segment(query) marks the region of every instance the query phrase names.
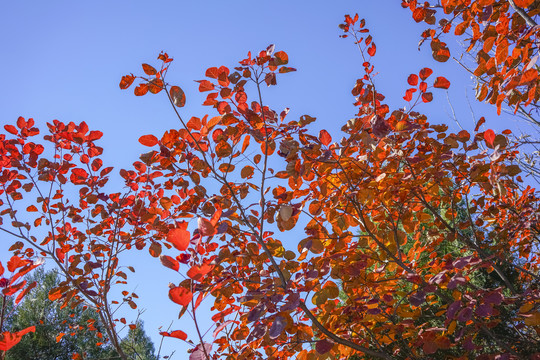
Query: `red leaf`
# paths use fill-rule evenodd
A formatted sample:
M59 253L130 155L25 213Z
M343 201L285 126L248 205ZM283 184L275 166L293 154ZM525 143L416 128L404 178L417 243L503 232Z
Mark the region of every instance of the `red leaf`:
M216 225L220 219L222 214L222 210L221 207L218 207L212 216L212 217L210 220L210 221L213 226L217 226Z
M183 251L187 249L190 243L190 233L186 229L180 228L176 228L169 231L169 232L167 236L167 241L171 243L175 248L181 251Z
M14 346L21 341L23 335L24 335L30 332L35 332L35 326L30 326L30 327L15 333L5 332L0 335L0 350L6 351L10 349Z
M332 139L331 135L325 130L324 129L320 131L319 135L319 139L323 145L327 146L331 143Z
M433 100L433 96L431 92L426 92L421 95L421 96L424 103L427 103L432 101Z
M160 92L164 88L164 84L162 80L158 78L154 79L148 83L148 88L149 90L152 94L156 94Z
M159 141L158 138L153 135L144 135L139 138L139 141L142 145L150 147L157 145Z
M104 134L100 131L90 131L90 132L87 137L87 141L92 141L100 139L103 135Z
M215 228L209 220L199 217L198 220L198 229L201 236L210 236L215 234Z
M376 52L376 47L375 43L372 43L370 49L369 47L367 51L370 56L374 56Z
M199 82L199 91L202 92L213 90L215 88L213 84L210 81L206 80L202 80L200 81Z
M418 23L424 20L426 13L425 9L421 7L417 7L413 12L413 19Z
M88 173L83 169L79 168L72 169L72 173L70 177L70 181L74 184L79 185L85 184L86 181L88 177Z
M188 270L187 275L194 280L198 281L202 280L203 277L212 270L212 266L207 264L202 264L201 266L195 265L191 268Z
M26 284L26 280L23 280L23 281L13 285L7 287L2 290L2 293L7 296L10 296L16 293L22 289Z
M164 266L174 270L177 271L179 270L179 262L175 259L169 256L165 255L160 255L160 260L162 264Z
M501 64L504 63L508 56L508 52L509 44L508 40L505 38L503 38L496 48L496 53L495 57L497 61L497 64Z
M176 330L169 333L170 332L160 332L160 335L164 336L177 338L182 340L186 340L187 338L187 334L184 332L180 330Z
M34 281L25 288L17 297L15 301L16 306L24 297L27 293L37 285L37 282Z
M63 263L65 258L65 253L63 249L61 248L57 248L55 251L55 253L59 261Z
M412 100L413 94L413 93L417 91L415 88L411 88L407 90L406 89L406 93L404 97L402 98L406 101L410 102Z
M27 124L24 118L25 117L19 116L17 120L17 126L21 129L27 126L25 125ZM29 120L30 122L30 119Z
M3 274L5 270L1 262L0 263L0 276L3 275Z
M130 87L128 86L131 86L135 79L135 76L131 75L126 75L122 77L119 85L121 89L126 89Z
M5 125L4 128L5 130L14 135L17 135L18 134L18 130L12 125Z
M25 266L29 262L28 260L24 260L17 256L12 256L10 260L8 262L7 267L10 272L13 272L18 268Z
M183 287L175 287L169 290L169 298L174 302L180 305L184 306L188 306L191 301L193 297L193 296L192 292L187 289Z
M493 147L493 143L495 139L495 134L493 130L489 129L484 132L484 138L487 144Z
M534 3L534 0L515 0L515 4L520 7L525 9L527 8Z
M483 117L481 117L477 123L474 130L475 132L479 130L480 126L486 122L485 118Z
M175 106L179 107L183 107L185 105L186 101L186 97L184 92L181 88L177 86L174 86L170 88L170 96Z
M148 85L146 84L139 84L134 90L134 94L137 96L141 96L145 95L148 91Z
M422 80L424 80L428 78L433 72L430 68L424 68L420 70L419 75Z
M142 64L143 71L148 75L156 75L157 73L156 69L150 65L148 64Z
M218 78L220 72L218 68L216 67L212 67L207 69L205 75L208 77L216 79Z
M418 76L415 74L410 74L407 80L408 84L412 86L416 86L418 83Z
M436 88L440 88L447 89L450 87L450 83L446 78L442 77L437 77L435 81L433 86Z

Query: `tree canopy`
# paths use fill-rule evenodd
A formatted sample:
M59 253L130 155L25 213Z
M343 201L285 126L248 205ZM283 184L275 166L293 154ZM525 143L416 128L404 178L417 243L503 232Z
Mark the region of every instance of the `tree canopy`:
M351 91L357 113L339 125L342 137L331 136L337 129L311 130L316 118L308 115L289 120L287 110L274 110L264 98L264 88L276 86L280 77L297 70L290 66L288 54L271 46L248 55L233 67L210 67L198 84L210 113L200 118L182 114L188 97L181 87L167 82L172 59L166 52L159 53L156 64L142 64L142 73L122 76L120 89L133 88L136 96L158 94L167 97L180 126L161 135L147 134L138 141L149 148L130 169L119 170L126 189L110 192L107 185L113 169L102 164L101 131L89 129L87 123L52 121L42 142L33 119L20 118L0 135L0 228L15 238L8 270L15 275L4 280L4 296L12 296L25 287L18 274L32 270L37 255L52 259L63 279L49 293L48 298L63 305L90 304L104 328L103 336L124 360L134 356L123 344L118 328L129 323L115 313L122 307L137 308L138 293L124 290L114 299L112 289L126 289L131 264L122 262L125 253L144 250L172 271L169 298L194 321L193 331L181 329L163 331L160 335L191 343L190 360L229 359L498 359L539 358L540 296L538 267L539 193L523 175L520 154L529 150L514 138L510 129L496 133L482 116L467 130L453 131L448 125L431 122L421 108L452 85L434 64L419 67L403 84L405 107L386 103L375 74L377 45L363 18L347 15L339 28L358 47L362 73ZM538 6L533 0L509 1L467 0L417 3L403 0L402 7L412 10L413 20L434 26L421 36L430 42L435 61L444 62L452 56L442 36L473 34L466 52L474 54L477 68L471 71L478 88L478 100L514 110L531 121L538 114L539 82ZM200 327L200 304L207 299L212 305L212 332ZM4 332L0 349L9 350L24 334Z

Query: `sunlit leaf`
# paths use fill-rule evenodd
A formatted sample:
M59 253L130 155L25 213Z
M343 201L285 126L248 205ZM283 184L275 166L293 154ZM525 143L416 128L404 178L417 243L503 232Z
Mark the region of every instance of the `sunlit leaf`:
M185 250L189 247L191 235L186 229L182 228L176 228L169 231L167 235L167 241L173 245L177 249L181 251Z
M442 77L437 77L435 81L433 86L436 88L440 88L447 89L450 87L450 83L446 78Z
M139 141L142 145L150 147L157 145L159 141L157 137L153 135L144 135L139 138Z
M184 306L188 306L192 300L193 296L192 292L187 289L183 287L179 286L180 287L174 287L169 290L169 298L174 302L180 305Z
M185 105L186 101L186 97L184 92L180 87L176 86L172 86L170 89L170 96L174 105L178 107L182 107Z

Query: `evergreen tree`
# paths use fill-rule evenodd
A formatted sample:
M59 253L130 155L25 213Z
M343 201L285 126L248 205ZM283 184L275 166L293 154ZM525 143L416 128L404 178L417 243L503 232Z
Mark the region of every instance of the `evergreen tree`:
M5 323L5 328L12 331L25 328L32 325L36 326L35 333L28 334L14 347L6 353L5 360L72 360L75 353L80 354L80 359L93 359L112 360L121 359L113 348L106 340L106 335L103 327L95 310L80 304L72 308L68 306L62 308L61 303L51 302L48 298L48 292L60 282L60 277L56 271L46 272L40 268L33 272L28 281L37 281L37 287L30 292L18 306L14 308L12 303L8 304L8 316ZM153 343L144 332L142 324L139 320L135 329L130 329L125 339L120 344L132 360L155 360ZM57 341L58 334L65 334L61 338Z

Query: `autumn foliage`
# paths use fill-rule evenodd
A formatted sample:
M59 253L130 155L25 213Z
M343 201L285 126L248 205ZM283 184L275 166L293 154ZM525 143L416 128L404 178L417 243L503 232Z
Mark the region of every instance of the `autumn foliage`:
M539 229L538 192L523 179L516 159L520 150L508 130L498 133L483 126L485 119L479 119L473 131L452 132L447 125L431 124L419 108L451 85L445 76L426 66L404 78L404 99L408 109L391 107L376 87L374 65L377 47L364 21L347 15L340 28L359 47L364 73L352 90L357 113L341 125L342 137L332 138L333 129L314 132L309 128L315 117L287 118L288 110L274 110L264 103L263 87L275 86L282 75L293 71L286 53L272 47L246 57L235 68L213 67L206 70L206 78L197 82L212 115L184 118L181 108L187 103L184 90L165 81L173 58L161 52L157 66L142 64L143 74L123 76L120 89L134 88L135 95L162 94L168 98L181 126L160 136L144 135L138 141L149 149L129 170L119 170L128 191L114 194L104 190L112 170L101 162L100 131L90 131L86 124L51 122L41 143L34 140L39 133L32 119L18 119L16 126L7 124L1 137L1 228L18 239L11 250L27 270L36 254L53 260L66 280L49 294L51 300L67 303L84 301L95 307L107 329L106 337L115 346L119 343L118 330L127 320L114 317L117 306L128 305L135 309L137 294L124 290L122 300L109 299L110 288L127 284L121 253L143 249L172 271L169 298L194 319L196 331L188 334L195 344L189 359L338 359L355 358L412 359L427 358L456 359L537 358L540 340ZM472 28L471 50L483 43L474 73L479 83L479 100L488 99L500 109L503 103L525 110L538 103L538 66L529 64L538 53L538 27L523 28L529 21L509 12L517 6L531 19L538 14L530 1L442 1L442 11L454 17L422 35L431 42L435 60L446 61L451 54L439 37L454 28L457 36ZM434 25L435 11L428 2L404 1L402 5L412 10L414 20ZM212 303L213 331L206 337L195 316L203 300ZM162 336L188 340L186 328L163 332ZM3 344L8 342L17 334L3 334ZM8 297L15 291L2 291Z
M528 113L525 108L530 107L537 109L540 95L537 61L539 57L540 29L536 20L540 14L540 2L533 0L476 0L451 0L418 2L414 0L403 0L402 6L411 10L414 21L427 23L431 27L423 32L422 38L429 41L434 59L440 62L446 62L451 56L449 48L443 40L448 33L462 38L468 46L465 51L473 55L473 60L468 70L475 76L476 86L476 98L480 101L485 101L497 106L497 110L500 114L503 103L507 103L517 111ZM468 62L462 63L467 68Z

